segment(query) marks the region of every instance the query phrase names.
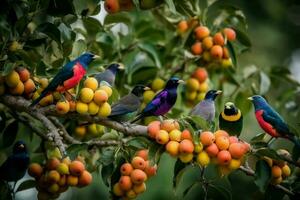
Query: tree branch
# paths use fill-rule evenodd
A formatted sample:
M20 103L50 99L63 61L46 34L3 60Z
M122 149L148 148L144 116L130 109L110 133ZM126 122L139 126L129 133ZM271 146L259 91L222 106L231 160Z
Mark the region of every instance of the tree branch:
M254 176L255 174L254 169L253 171L250 167L240 166L240 168L238 168L246 174L246 175L250 176ZM292 191L281 185L272 185L276 188L283 191L284 192L289 195L294 196L295 196L295 193Z

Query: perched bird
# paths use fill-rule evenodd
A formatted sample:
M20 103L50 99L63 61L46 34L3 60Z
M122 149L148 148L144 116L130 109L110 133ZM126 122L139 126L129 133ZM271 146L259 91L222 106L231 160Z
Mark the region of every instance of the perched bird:
M267 133L273 137L277 138L280 137L289 139L291 141L300 148L300 144L299 139L290 130L288 126L284 120L266 101L263 97L258 95L255 95L247 99L251 100L254 105L255 109L255 115L258 122L261 128Z
M52 92L57 91L61 93L66 91L74 87L78 84L85 74L88 66L97 56L90 53L85 53L81 55L81 56L74 60L69 62L65 65L62 68L55 76L51 81L47 87L43 90L41 94L38 98L34 100L30 106L33 106L37 104L42 98L46 96Z
M177 97L177 88L179 84L185 82L175 77L171 77L167 82L165 88L156 95L154 97L146 106L137 116L132 122L132 123L137 121L141 119L142 118L149 116L160 116L166 114L174 105L176 101Z
M224 110L220 113L219 118L219 128L226 131L231 135L240 135L241 132L243 127L243 117L241 111L236 107L234 103L231 102L227 102L224 107Z
M209 122L212 122L215 117L215 105L214 101L217 96L223 92L220 90L209 90L206 94L204 99L200 102L191 110L190 115L194 115L202 117L204 119Z
M28 167L30 161L29 158L25 143L21 141L17 141L14 145L13 150L13 154L9 156L6 160L0 167L0 180L5 180L3 181L11 182L11 181L15 182L22 178L25 174Z
M117 121L123 121L121 122L127 121L134 116L140 107L141 103L143 99L143 94L145 90L149 90L151 88L142 85L138 85L133 88L131 92L123 97L117 102L113 104L112 103L111 109L112 107L111 113L108 117Z
M110 64L104 72L99 73L95 75L95 77L97 80L99 84L103 81L107 82L110 86L113 86L114 84L116 75L119 70L124 69L124 65L120 63L112 63L114 64Z

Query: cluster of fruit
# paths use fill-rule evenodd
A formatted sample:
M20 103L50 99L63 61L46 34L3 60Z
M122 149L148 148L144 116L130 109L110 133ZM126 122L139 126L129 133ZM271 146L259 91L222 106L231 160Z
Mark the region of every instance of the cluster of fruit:
M185 101L187 105L191 105L192 106L204 99L205 95L208 90L208 74L205 68L200 67L198 68L197 68L191 76L186 82L186 86L187 90L185 90L185 97L187 101Z
M122 197L126 199L133 199L137 197L137 195L142 193L146 191L146 186L145 181L152 176L156 174L157 169L157 165L155 165L151 166L150 162L148 159L148 150L143 149L137 152L135 156L132 158L131 163L128 162L121 165L120 170L121 176L118 182L114 184L113 189L113 193L115 196Z
M94 123L88 125L87 126L83 125L79 125L75 127L74 134L77 138L84 139L86 139L100 137L104 134L104 131L105 127L101 125Z
M43 166L37 163L31 163L28 169L28 174L33 177L34 177L37 183L35 188L39 191L37 196L39 200L50 199L54 199L59 197L61 193L65 192L68 188L70 186L84 187L88 185L92 182L92 176L86 169L85 171L85 166L83 162L79 160L72 161L67 157L61 160L54 157L47 160L46 164Z
M104 6L106 11L111 14L112 13L116 13L122 11L129 11L134 9L134 0L105 0ZM164 2L161 0L139 0L139 3L140 9L150 9L155 7L159 5Z
M3 95L6 91L7 89L7 92L13 95L24 95L24 97L29 98L33 95L32 94L35 90L35 85L34 81L30 78L30 73L27 69L22 67L18 67L5 76L4 77L0 75L0 95Z
M279 160L274 160L268 157L267 157L262 158L266 161L271 169L272 179L271 178L271 183L275 185L280 184L283 180L284 179L290 176L291 172L291 170L289 166L288 167L287 162Z

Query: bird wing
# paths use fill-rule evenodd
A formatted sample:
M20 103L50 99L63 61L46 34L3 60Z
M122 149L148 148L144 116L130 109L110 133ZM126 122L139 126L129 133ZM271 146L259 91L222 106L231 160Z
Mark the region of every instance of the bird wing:
M283 119L276 111L272 110L264 110L262 115L263 119L274 127L279 133L290 134L291 134L287 125L284 121Z
M150 101L142 112L145 113L157 110L161 105L167 101L168 93L168 92L169 91L163 90L159 93Z
M112 110L110 116L122 115L125 114L137 111L140 106L141 102L140 102L139 98L134 95L130 94L128 94L120 99L119 101L112 105Z
M104 81L110 84L111 85L113 84L115 76L110 70L106 70L103 72L99 73L95 75L95 77L100 85L101 81Z
M190 114L192 115L196 115L200 116L204 119L210 121L212 121L214 119L215 115L215 109L214 102L212 101L204 100L199 103L191 110Z

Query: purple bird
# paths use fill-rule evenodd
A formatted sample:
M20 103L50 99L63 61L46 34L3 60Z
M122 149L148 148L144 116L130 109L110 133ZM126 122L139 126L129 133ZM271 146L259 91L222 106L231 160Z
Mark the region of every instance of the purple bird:
M164 89L155 96L146 106L137 116L132 122L132 123L137 121L142 118L149 116L161 116L167 113L174 105L176 101L177 97L177 88L180 83L184 83L185 82L181 80L176 77L171 77L168 81Z

